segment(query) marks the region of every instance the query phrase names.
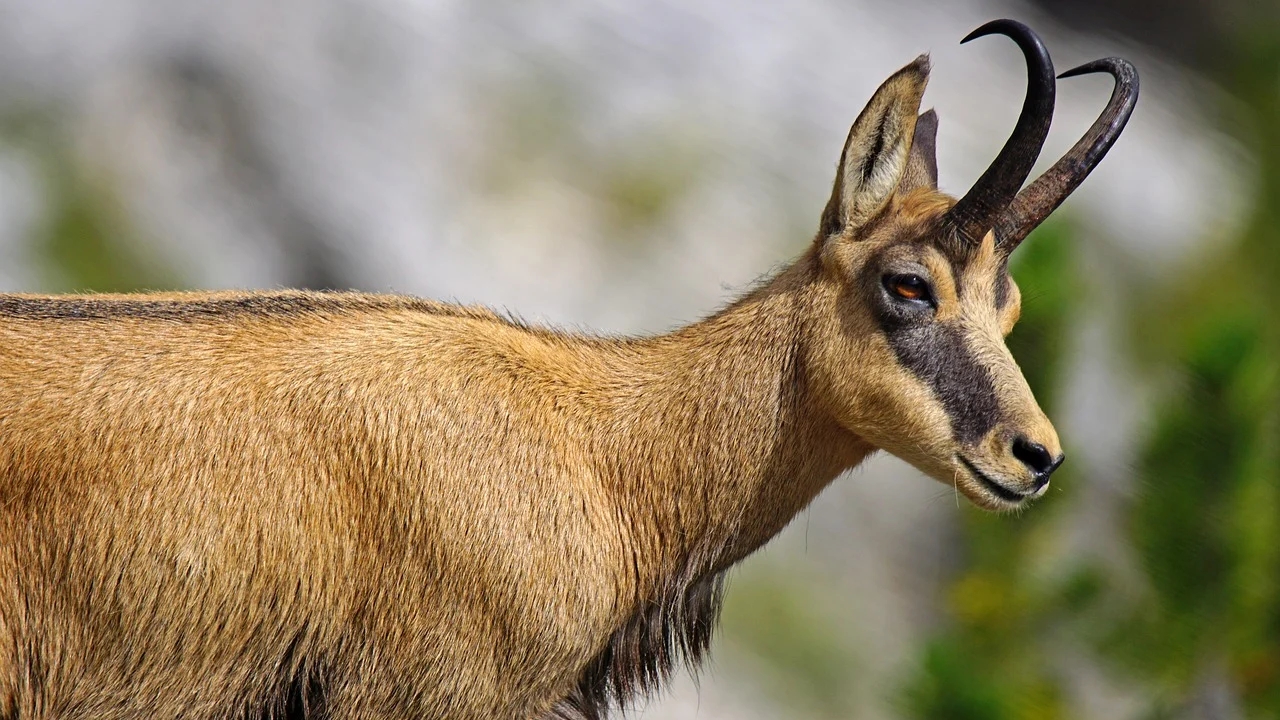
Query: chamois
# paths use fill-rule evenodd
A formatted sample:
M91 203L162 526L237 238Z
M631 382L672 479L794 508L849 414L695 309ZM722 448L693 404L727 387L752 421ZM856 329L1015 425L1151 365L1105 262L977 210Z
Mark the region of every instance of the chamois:
M1003 340L1019 316L1019 292L1006 271L1009 254L1088 174L1119 136L1137 100L1137 75L1127 61L1109 57L1065 74L1110 72L1117 85L1098 122L1058 163L1020 193L1049 129L1056 83L1048 52L1027 26L1001 19L965 38L1002 33L1016 41L1026 57L1030 88L1015 130L988 170L959 201L937 191L934 112L918 114L930 67L923 55L885 80L851 127L816 237L795 262L716 314L666 335L610 339L531 327L485 310L392 295L296 292L238 292L60 296L0 295L0 719L243 718L597 718L705 653L716 621L725 571L773 537L833 479L877 450L891 451L988 510L1018 509L1042 494L1063 457L1055 431L1038 406Z

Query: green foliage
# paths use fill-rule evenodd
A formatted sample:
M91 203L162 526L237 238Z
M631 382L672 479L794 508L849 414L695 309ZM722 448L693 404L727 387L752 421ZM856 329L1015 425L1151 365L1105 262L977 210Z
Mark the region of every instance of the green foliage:
M1273 717L1280 709L1275 691L1280 684L1280 459L1277 455L1280 361L1273 339L1272 320L1261 304L1241 303L1216 291L1199 297L1198 310L1169 328L1182 344L1175 363L1183 382L1162 402L1138 472L1140 485L1131 510L1131 537L1138 550L1152 591L1109 645L1117 657L1164 684L1177 702L1207 665L1225 657L1238 691L1257 717Z
M1005 674L1007 667L988 668L977 662L964 642L956 638L947 638L927 645L919 675L905 693L903 705L912 717L954 720L1055 720L1063 717L1058 689L1053 683L1013 668L1014 676Z

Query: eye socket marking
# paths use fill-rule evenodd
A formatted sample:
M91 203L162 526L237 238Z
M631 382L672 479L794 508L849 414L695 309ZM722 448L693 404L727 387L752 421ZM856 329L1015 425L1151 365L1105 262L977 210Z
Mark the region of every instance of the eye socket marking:
M908 274L890 274L885 276L883 280L885 287L891 295L903 300L916 303L923 303L935 307L935 301L929 283L919 275L906 273Z

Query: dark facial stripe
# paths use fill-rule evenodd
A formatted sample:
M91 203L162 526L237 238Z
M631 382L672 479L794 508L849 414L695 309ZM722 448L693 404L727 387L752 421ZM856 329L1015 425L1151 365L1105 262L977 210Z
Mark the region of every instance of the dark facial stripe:
M974 359L959 328L948 324L929 322L919 325L896 327L882 323L886 336L900 363L931 387L951 421L953 433L957 440L966 444L976 443L999 422L999 410L993 381L987 370Z

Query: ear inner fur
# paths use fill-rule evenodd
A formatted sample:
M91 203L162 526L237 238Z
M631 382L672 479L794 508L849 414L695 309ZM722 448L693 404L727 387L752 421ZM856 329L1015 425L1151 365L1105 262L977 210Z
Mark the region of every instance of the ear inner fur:
M822 219L822 232L828 236L846 233L864 224L878 213L889 202L906 169L920 102L928 80L929 61L927 56L922 55L887 79L878 89L851 128L842 153L833 190Z

